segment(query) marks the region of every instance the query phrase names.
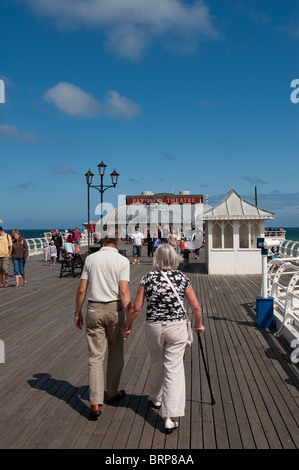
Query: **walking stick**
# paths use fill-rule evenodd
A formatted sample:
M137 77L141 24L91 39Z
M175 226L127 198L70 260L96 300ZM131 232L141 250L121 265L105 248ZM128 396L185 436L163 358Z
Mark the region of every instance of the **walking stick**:
M210 377L208 372L205 358L202 344L200 336L200 333L197 333L198 337L198 339L201 351L204 364L204 366L206 374L209 387L211 397L211 401L212 407L215 403L215 401L213 395L210 381Z

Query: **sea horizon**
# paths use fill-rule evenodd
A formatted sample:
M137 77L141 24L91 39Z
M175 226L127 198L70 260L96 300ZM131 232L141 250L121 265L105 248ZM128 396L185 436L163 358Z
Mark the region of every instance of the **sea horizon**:
M25 239L38 238L44 238L44 233L50 232L54 229L18 229L22 235ZM299 241L299 227L285 227L282 229L286 230L286 240ZM62 234L66 230L71 229L75 229L71 227L67 228L69 229L62 228L64 229L57 228ZM12 233L12 229L7 229L3 231L5 231L11 235Z

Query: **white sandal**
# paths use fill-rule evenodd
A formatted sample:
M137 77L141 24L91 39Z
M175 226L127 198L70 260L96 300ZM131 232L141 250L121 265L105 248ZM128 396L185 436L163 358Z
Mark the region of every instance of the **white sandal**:
M178 426L178 422L171 419L166 419L165 422L165 433L168 434L172 433Z
M158 401L156 401L152 402L152 404L153 408L158 409L160 409L162 405L162 403Z

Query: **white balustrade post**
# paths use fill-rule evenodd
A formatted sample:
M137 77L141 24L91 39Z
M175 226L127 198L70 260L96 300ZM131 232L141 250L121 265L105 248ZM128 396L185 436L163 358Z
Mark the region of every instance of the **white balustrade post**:
M267 254L262 254L262 296L264 299L268 298L268 294L267 269Z

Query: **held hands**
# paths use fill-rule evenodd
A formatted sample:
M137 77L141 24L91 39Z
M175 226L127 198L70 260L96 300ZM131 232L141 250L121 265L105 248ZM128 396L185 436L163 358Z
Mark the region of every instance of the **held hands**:
M131 331L131 329L124 325L124 326L121 327L121 330L120 330L124 340L127 339Z

